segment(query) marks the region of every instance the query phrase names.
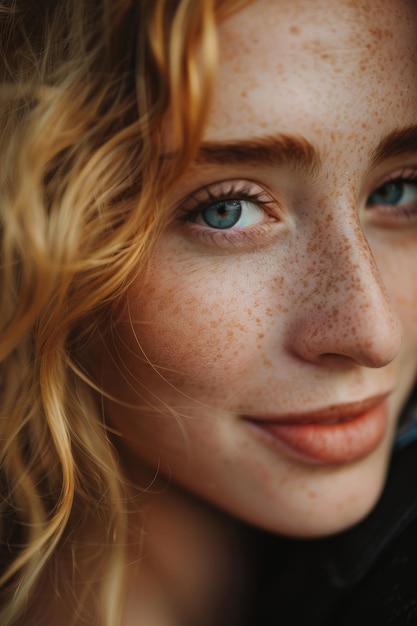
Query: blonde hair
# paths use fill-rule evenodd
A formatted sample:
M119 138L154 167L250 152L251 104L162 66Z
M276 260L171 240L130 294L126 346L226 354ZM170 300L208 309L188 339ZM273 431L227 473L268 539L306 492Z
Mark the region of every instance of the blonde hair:
M2 496L0 514L0 576L1 594L0 623L14 624L26 612L42 581L49 575L57 592L72 585L60 564L67 559L75 572L84 559L96 560L101 589L94 615L83 616L87 624L117 625L120 613L127 517L124 483L84 361L89 339L145 262L162 224L161 198L185 168L197 149L207 112L216 58L216 20L229 3L212 0L37 0L17 0L8 7L0 2L0 142L2 154L0 172L0 482ZM176 159L160 159L163 126L169 123L175 143ZM73 591L81 621L84 596Z

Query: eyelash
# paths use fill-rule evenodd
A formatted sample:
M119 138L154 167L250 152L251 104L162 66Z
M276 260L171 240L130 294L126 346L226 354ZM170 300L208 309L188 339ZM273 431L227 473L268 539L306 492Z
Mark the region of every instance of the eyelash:
M259 237L263 234L267 236L269 230L267 226L280 221L269 206L273 204L272 198L263 190L254 191L249 184L244 186L234 183L230 183L230 187L226 188L221 186L214 192L211 187L202 188L187 198L182 207L181 221L188 224L194 231L194 235L215 244L237 245L250 243L259 244ZM234 227L222 229L198 224L196 220L209 208L226 201L231 202L235 201L252 203L265 213L265 221L246 227ZM201 197L203 193L206 197Z
M186 198L182 204L180 220L192 229L192 235L204 241L221 246L239 246L253 244L256 248L262 241L262 236L266 240L277 232L269 227L281 221L276 211L277 203L258 185L247 183L228 181L216 185L214 190L212 186L201 188ZM369 211L375 211L371 216L376 223L390 226L398 224L408 223L413 219L417 218L417 171L408 168L394 174L379 184L368 196L365 207ZM227 201L246 202L254 205L264 212L265 218L261 222L241 227L231 226L223 229L197 223L197 219L208 209ZM390 184L414 185L416 192L416 200L404 205L392 203L376 202L370 202L371 198ZM255 185L259 190L254 190Z

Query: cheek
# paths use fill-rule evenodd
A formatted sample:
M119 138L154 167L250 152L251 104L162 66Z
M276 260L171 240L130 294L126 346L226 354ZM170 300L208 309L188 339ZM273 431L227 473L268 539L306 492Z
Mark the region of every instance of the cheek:
M190 268L181 263L179 268L162 261L155 262L144 287L130 291L128 302L134 329L147 358L155 366L164 368L172 382L179 383L186 381L188 386L197 384L207 389L212 385L216 385L216 394L220 385L230 386L233 375L241 377L253 370L254 363L266 358L262 353L268 326L271 324L272 314L265 285L256 268L249 269L248 264L236 262L202 263L197 267ZM124 333L131 333L130 324L124 323Z
M209 283L205 288L189 279L174 282L176 288L171 288L172 282L155 272L152 283L157 285L147 304L141 296L130 298L130 305L136 311L141 310L141 319L134 320L134 327L147 357L155 365L170 368L182 375L196 374L196 368L202 368L206 371L220 368L226 370L231 357L244 359L253 337L253 325L250 319L250 299L243 293L238 297L218 290L216 299L212 298L212 290Z
M400 245L391 245L389 250L378 242L372 248L384 283L388 293L396 309L403 326L403 346L410 352L417 354L417 236L408 238L405 242L403 237Z

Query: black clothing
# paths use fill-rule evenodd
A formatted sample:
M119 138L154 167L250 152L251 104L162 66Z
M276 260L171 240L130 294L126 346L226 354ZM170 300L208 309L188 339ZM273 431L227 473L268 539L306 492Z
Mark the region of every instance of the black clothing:
M268 556L261 593L257 600L257 613L254 626L400 626L417 625L417 441L409 435L405 447L401 444L393 457L386 485L380 500L370 515L363 521L347 531L326 539L312 540L294 540L271 538L268 543Z

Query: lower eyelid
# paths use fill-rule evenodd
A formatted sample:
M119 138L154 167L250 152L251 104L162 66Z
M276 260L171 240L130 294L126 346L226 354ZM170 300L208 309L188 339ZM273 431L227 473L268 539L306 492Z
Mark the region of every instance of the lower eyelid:
M222 230L202 226L193 222L188 222L185 226L191 239L201 243L206 246L218 248L219 251L230 252L242 250L252 250L257 251L275 243L280 236L280 228L281 224L276 220L271 219L266 222L245 228L237 228Z
M393 230L405 228L413 226L413 230L417 224L417 201L411 204L402 206L388 205L374 205L366 207L366 219L368 224L377 227Z

